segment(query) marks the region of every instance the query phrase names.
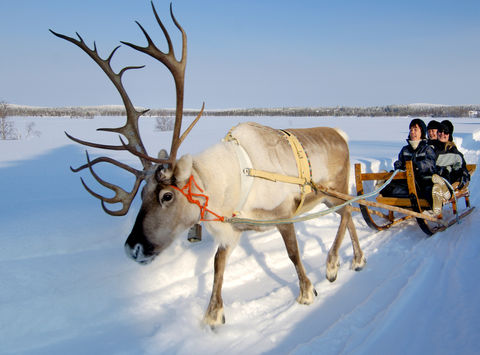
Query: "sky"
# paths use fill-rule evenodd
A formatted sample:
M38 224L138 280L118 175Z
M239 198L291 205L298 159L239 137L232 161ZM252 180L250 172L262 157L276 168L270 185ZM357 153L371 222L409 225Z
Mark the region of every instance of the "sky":
M242 1L179 0L172 2L175 15L188 34L188 55L185 85L185 108L199 108L204 101L207 109L270 107L379 106L393 104L427 103L452 105L480 104L478 85L480 81L480 2L471 0L339 1L318 1L248 0ZM0 100L13 104L39 106L80 106L121 104L120 96L97 65L77 47L52 35L48 29L72 36L78 31L91 47L95 41L102 56L106 57L122 40L144 45L146 41L134 21L141 22L160 48L166 50L165 40L154 19L149 0L22 0L0 0ZM127 72L124 77L125 85L134 105L151 108L175 107L174 85L170 75L161 64L123 45L111 61L116 70L132 65L146 65L145 69ZM179 52L180 37L169 16L169 2L156 0L155 5Z

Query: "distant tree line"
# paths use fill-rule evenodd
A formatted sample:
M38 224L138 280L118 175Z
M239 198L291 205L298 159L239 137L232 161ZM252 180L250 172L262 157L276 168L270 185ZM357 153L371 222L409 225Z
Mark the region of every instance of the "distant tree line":
M387 106L361 107L330 107L308 108L265 108L261 109L257 108L247 109L223 110L211 111L206 112L206 115L217 116L296 116L300 117L321 116L365 116L369 117L384 116L407 116L430 117L468 117L470 111L480 111L480 105L446 106L420 105L389 105Z
M5 104L5 116L13 116L54 117L88 118L92 118L96 116L125 116L126 112L123 106L104 106L82 107L38 107L14 105ZM156 117L175 116L175 110L171 109L151 109L144 116ZM194 115L198 114L198 111L190 110L185 110L184 115ZM146 109L137 107L138 112Z
M255 108L239 109L217 110L205 110L204 116L295 116L299 117L320 116L366 116L370 117L381 116L408 116L431 117L468 117L470 111L480 111L480 105L467 105L453 106L431 105L389 105L385 106L361 107L323 107L311 108L307 107L279 108ZM46 116L53 117L57 116L77 118L92 118L95 116L125 116L125 109L121 106L68 107L56 107L50 108L12 105L6 104L3 108L5 116ZM157 117L173 116L176 113L174 109L151 109L144 116ZM185 110L184 115L190 116L198 114L198 110ZM143 110L141 107L136 109Z

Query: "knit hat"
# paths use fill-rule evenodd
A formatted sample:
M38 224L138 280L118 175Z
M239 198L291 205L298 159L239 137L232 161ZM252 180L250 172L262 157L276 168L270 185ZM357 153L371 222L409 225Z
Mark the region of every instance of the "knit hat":
M449 137L449 141L453 141L453 135L454 127L451 121L447 120L443 120L440 124L448 128Z
M431 120L428 124L427 126L427 130L434 129L439 129L440 125L440 122L439 122L435 120Z
M420 129L421 131L421 139L425 139L426 137L426 126L423 120L416 118L411 121L409 125L409 129L417 124Z
M438 129L439 132L444 132L442 133L450 134L450 127L449 129L448 125L440 123L440 125Z

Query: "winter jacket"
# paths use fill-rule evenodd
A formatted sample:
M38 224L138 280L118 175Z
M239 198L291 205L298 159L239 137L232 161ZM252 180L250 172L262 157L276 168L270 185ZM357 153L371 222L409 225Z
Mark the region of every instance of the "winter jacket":
M442 149L437 152L437 158L436 162L437 168L437 174L448 180L452 184L458 181L459 183L459 188L462 188L470 179L470 175L466 167L466 163L462 153L458 151L458 150L454 143L447 142Z
M431 146L434 151L434 152L438 154L438 151L442 150L444 148L444 144L438 140L436 140L428 139L427 143Z
M432 147L428 145L426 140L422 140L414 151L410 143L402 148L398 156L398 160L394 164L394 169L405 170L406 166L406 161L412 161L416 181L418 186L417 191L420 197L425 198L431 202L432 196L432 182L431 177L436 171L436 167L435 163L436 159L436 155ZM384 196L407 198L409 197L409 189L405 180L394 180L379 192Z
M437 172L436 165L436 154L432 148L432 147L427 144L427 140L422 140L415 151L409 143L402 148L398 156L398 160L394 164L395 169L405 170L405 162L411 160L413 164L415 178L421 189L432 185L431 176Z

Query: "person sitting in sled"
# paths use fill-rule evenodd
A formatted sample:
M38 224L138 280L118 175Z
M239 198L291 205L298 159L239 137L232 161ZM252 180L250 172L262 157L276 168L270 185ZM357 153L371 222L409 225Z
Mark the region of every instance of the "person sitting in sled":
M427 142L433 149L436 152L441 149L442 149L443 145L442 144L438 139L438 128L439 130L441 123L435 120L432 120L428 123L427 128L427 138L428 138Z
M432 210L434 215L438 217L441 213L443 204L451 198L451 193L447 185L443 179L445 179L456 189L461 189L469 184L470 177L463 154L459 152L453 140L453 132L454 128L452 123L448 120L442 121L438 130L439 141L441 145L440 149L437 151L436 172L432 177L433 186L432 189Z
M412 120L409 125L409 135L407 139L407 144L401 150L398 156L398 160L394 162L394 166L395 170L405 170L406 166L406 161L412 161L415 176L415 180L418 187L417 190L420 196L430 201L432 198L432 176L436 171L436 155L432 147L427 143L426 134L426 126L423 120L417 118ZM394 180L381 191L382 196L401 197L408 197L409 192L406 180Z

